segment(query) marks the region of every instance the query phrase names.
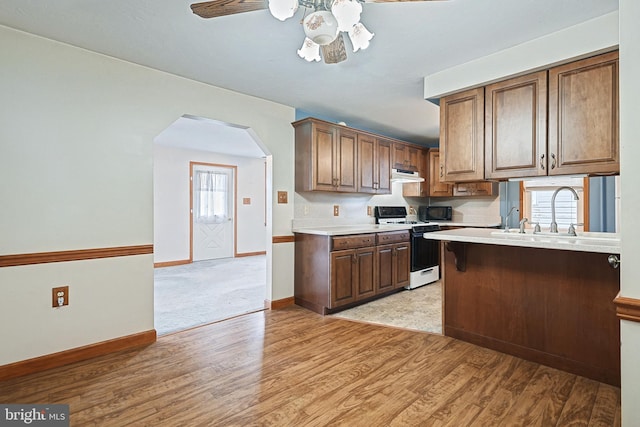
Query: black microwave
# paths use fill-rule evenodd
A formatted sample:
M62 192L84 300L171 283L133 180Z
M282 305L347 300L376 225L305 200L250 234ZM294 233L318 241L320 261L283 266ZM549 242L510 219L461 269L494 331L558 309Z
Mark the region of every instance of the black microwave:
M448 221L452 220L452 212L453 210L451 206L420 206L418 209L418 220L423 222L434 221Z

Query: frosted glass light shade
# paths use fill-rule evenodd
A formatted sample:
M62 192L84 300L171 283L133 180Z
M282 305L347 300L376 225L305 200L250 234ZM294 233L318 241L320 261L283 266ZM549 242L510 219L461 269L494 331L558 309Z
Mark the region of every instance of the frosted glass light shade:
M339 31L348 31L356 24L360 21L360 17L362 10L362 6L358 1L350 0L334 0L331 9L332 14L334 15L338 23L338 27Z
M298 8L298 0L269 0L268 4L269 10L274 17L282 21L293 16L296 12Z
M319 51L320 51L320 46L307 37L304 41L302 47L297 52L299 56L309 62L316 61L320 61L321 59Z
M306 36L318 45L326 45L334 41L338 34L338 23L335 17L328 11L322 10L320 11L316 11L308 15L303 22L303 26Z
M362 23L358 23L350 29L348 33L353 47L354 53L360 49L364 50L369 46L370 42L374 35L366 29Z

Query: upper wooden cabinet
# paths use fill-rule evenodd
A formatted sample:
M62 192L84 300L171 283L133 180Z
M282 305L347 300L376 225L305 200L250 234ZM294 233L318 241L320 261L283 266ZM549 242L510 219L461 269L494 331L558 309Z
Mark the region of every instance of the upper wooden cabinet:
M547 147L547 71L541 71L536 73L495 83L485 88L485 176L488 179L502 179L546 175Z
M391 194L391 170L399 152L406 153L409 159L404 168L416 171L419 167L421 148L401 141L313 118L307 118L292 123L295 129L295 190L299 192L314 191L362 193L375 194Z
M453 193L452 185L442 182L443 173L443 167L440 161L439 149L430 149L428 153L429 165L428 181L429 185L429 196L434 197L451 197Z
M411 171L418 171L420 158L419 159L420 151L417 147L403 143L397 142L393 144L393 168Z
M361 193L382 194L391 194L390 174L391 168L391 152L392 142L384 139L374 137L368 134L358 134L358 163L357 170L358 176L357 191Z
M429 184L430 180L429 173L429 149L423 149L418 151L418 172L420 177L424 178L425 181L413 183L405 183L402 185L404 197L429 197Z
M507 80L485 87L485 178L490 179L502 179L551 175L619 173L618 107L618 53L614 52L555 67L549 70Z
M549 70L549 143L548 175L562 175L578 173L619 173L619 143L618 52L613 52L556 67Z
M296 191L328 191L355 192L357 180L356 173L357 133L348 129L341 129L322 122L306 121L296 126Z
M484 179L484 88L476 88L442 98L440 104L440 160L442 168L441 180L447 182L460 182L479 181Z

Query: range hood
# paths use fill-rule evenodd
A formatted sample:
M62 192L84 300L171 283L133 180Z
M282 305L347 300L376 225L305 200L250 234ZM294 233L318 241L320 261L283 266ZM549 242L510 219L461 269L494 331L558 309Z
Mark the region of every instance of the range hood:
M407 170L397 169L393 168L391 172L391 182L400 182L404 183L415 182L423 182L425 179L419 176L418 172L409 171Z

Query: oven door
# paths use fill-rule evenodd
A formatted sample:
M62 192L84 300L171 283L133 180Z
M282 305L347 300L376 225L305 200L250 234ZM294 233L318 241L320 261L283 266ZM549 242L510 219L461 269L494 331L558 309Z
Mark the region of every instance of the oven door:
M440 241L427 239L423 238L424 232L415 232L411 231L411 272L418 271L433 267L439 265L440 255Z

